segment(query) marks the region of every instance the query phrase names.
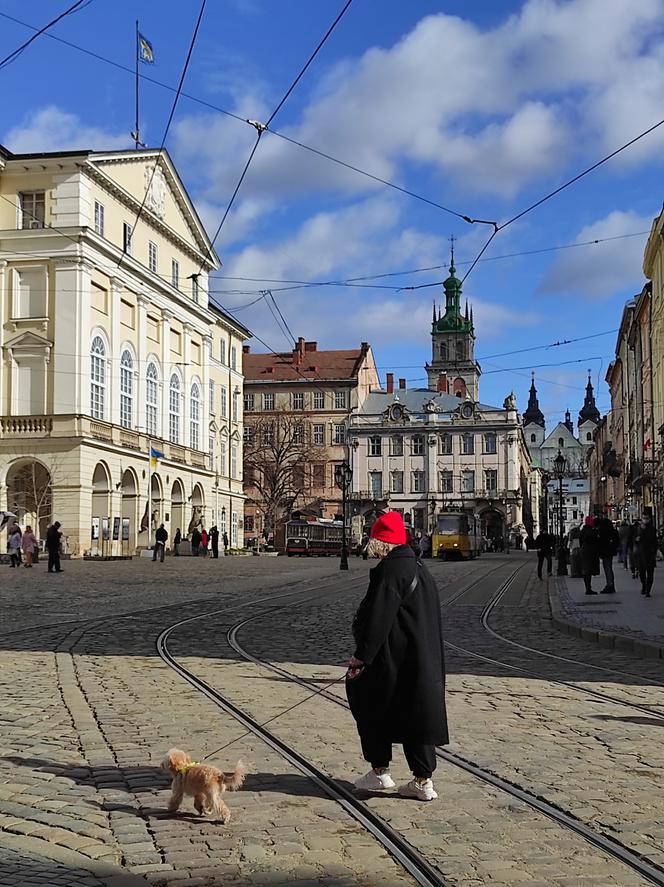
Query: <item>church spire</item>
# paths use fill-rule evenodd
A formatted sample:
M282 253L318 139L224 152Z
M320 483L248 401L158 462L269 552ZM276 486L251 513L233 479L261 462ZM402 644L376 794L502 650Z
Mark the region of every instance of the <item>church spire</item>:
M533 371L532 377L527 410L524 412L523 417L524 426L530 424L534 424L544 428L545 424L544 416L540 408L537 395L537 390L535 386L534 375Z
M568 408L565 414L565 419L564 424L570 432L570 433L574 434L574 428L569 409Z
M586 421L590 421L596 424L599 424L601 417L595 401L594 391L591 379L591 372L589 369L588 374L588 382L586 388L586 392L583 406L579 414L578 423L580 425Z

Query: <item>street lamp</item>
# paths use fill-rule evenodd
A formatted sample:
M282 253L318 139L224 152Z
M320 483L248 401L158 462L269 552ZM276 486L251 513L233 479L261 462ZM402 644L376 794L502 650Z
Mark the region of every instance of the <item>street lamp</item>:
M340 570L349 570L346 528L347 492L352 480L352 470L349 464L345 462L335 466L335 484L342 489L342 546L340 562Z
M553 461L554 467L554 476L559 480L559 537L558 564L557 575L567 575L566 551L564 545L563 499L563 480L566 470L566 460L560 450Z

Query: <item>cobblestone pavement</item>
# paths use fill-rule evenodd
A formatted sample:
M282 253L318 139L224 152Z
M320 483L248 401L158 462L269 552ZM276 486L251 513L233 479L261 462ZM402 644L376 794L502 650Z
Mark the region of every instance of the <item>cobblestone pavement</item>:
M664 563L658 562L652 595L649 599L640 594L641 584L615 559L614 564L616 594L609 595L586 596L583 580L569 577L558 577L555 585L559 598L563 616L585 627L613 632L643 641L652 641L664 647L664 589L662 579ZM599 591L604 585L603 575L594 580L595 590Z
M412 883L376 842L302 776L169 670L155 655L155 636L173 621L217 609L225 611L188 624L174 632L170 649L190 668L262 722L304 699L307 691L236 657L225 642L226 629L255 610L250 601L292 589L308 590L315 601L297 600L246 625L240 637L249 650L321 684L341 676L351 645L349 622L366 585L367 564L352 559L350 574L338 574L338 562L231 557L225 561L67 563L65 576L49 577L37 569L0 589L5 619L0 636L0 858L21 867L21 881L0 880L0 884L110 884L113 873L130 872L147 883L170 885L327 884L394 885ZM546 797L663 865L661 723L548 683L547 676L560 674L561 663L539 665L535 675L517 673L459 654L449 655L449 705L455 751ZM368 798L369 803L440 868L451 885L638 885L644 881L548 820L448 764L436 773L440 802L422 806L392 797ZM626 669L638 677L627 680L570 666L566 678L662 706L662 690L646 684L656 666L555 633L548 624L545 591L525 568L525 582L516 585L492 619L497 631L567 656ZM157 767L165 750L175 743L226 768L241 755L251 766L246 791L226 796L233 817L227 825L193 816L189 799L178 816L165 815L169 782ZM339 779L351 779L364 770L350 714L320 697L303 703L273 723L278 735ZM433 564L444 598L491 570L499 570L447 609L448 641L525 667L531 660L480 632L479 611L509 570L510 559L497 556L469 564ZM58 882L60 861L44 876L34 845L68 850L91 865ZM10 853L9 841L28 834L32 850ZM406 767L397 755L394 774L405 779Z

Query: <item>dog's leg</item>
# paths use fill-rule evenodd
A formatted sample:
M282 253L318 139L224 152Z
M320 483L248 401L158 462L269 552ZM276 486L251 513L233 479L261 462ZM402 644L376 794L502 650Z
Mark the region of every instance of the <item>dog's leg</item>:
M227 824L231 817L231 812L223 800L219 796L218 800L217 811L220 817L223 824Z
M199 815L203 816L206 812L205 797L203 793L195 795L194 801L194 806Z
M184 781L181 775L177 774L173 779L172 788L172 795L168 807L168 811L172 813L178 810L182 802L183 798Z

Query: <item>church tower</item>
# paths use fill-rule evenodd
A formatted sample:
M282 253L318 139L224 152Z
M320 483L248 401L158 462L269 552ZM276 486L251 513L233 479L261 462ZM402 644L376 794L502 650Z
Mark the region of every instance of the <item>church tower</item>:
M472 307L469 314L467 301L463 315L461 311L461 281L455 276L456 270L454 264L454 247L452 242L451 261L448 277L443 284L445 295L445 313L441 315L434 302L432 329L432 361L426 367L429 389L448 392L463 399L467 397L474 401L479 401L479 380L481 369L474 356L475 334Z
M579 439L582 445L588 447L592 445L594 432L601 420L600 414L596 404L591 378L591 373L589 371L585 397L583 406L578 416Z
M533 456L545 440L545 418L540 408L533 373L531 383L527 408L523 415L523 424L526 441Z

